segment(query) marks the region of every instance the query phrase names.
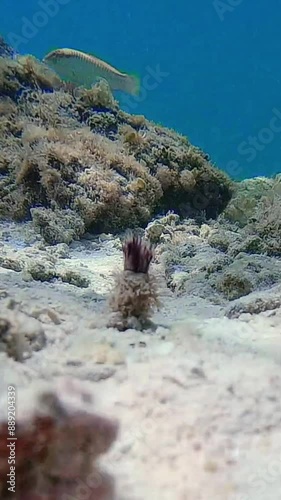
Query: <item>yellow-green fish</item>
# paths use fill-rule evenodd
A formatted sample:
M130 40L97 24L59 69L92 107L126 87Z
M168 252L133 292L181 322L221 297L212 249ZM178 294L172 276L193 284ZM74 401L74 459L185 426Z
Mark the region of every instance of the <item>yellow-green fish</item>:
M63 81L72 83L78 86L89 88L100 78L104 78L108 83L111 89L125 92L133 95L137 95L139 91L139 81L137 77L121 72L109 64L94 56L74 49L62 48L53 51L49 53L44 57L43 62L53 69Z

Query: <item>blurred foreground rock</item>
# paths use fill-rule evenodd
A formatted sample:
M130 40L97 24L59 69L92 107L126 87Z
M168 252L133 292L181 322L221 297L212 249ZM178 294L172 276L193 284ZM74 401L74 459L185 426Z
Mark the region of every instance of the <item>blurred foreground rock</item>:
M112 500L114 496L114 483L111 477L98 468L97 458L108 450L117 435L117 423L97 413L91 390L85 382L82 384L74 380L66 379L61 379L52 384L46 382L32 383L28 388L16 389L16 439L15 446L16 465L15 474L15 493L8 489L11 485L6 482L11 469L7 459L12 456L12 447L8 448L7 443L12 444L13 440L7 441L7 393L3 394L0 401L0 417L1 421L0 436L0 499L14 498L18 500L57 500L85 498L89 500Z

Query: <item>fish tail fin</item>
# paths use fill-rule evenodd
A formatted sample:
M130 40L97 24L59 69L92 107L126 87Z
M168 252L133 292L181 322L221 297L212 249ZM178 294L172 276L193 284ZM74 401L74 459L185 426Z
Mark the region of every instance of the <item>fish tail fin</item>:
M140 89L140 80L138 76L134 75L127 75L127 76L124 82L124 91L130 94L135 96L139 95Z

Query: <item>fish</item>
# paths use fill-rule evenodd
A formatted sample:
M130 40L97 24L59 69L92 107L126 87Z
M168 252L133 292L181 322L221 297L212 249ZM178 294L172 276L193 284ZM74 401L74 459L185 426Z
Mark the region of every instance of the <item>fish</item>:
M43 59L43 63L49 66L63 81L87 88L91 88L99 79L105 79L108 83L112 91L118 90L135 96L139 94L139 90L140 86L138 77L120 71L106 62L93 55L75 49L67 48L61 48L49 52Z

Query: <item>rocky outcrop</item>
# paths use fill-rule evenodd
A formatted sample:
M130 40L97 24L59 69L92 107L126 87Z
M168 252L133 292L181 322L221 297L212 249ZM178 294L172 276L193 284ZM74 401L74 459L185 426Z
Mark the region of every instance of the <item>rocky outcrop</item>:
M89 90L69 88L46 66L31 56L19 56L13 59L0 58L0 175L0 216L16 220L27 220L31 218L32 208L43 207L50 212L50 218L66 219L66 227L72 210L74 218L81 220L81 229L74 232L79 235L86 231L103 232L110 231L115 233L123 229L146 225L153 216L172 209L182 216L216 218L227 205L232 195L232 183L225 173L216 168L205 153L190 143L188 139L167 128L156 125L143 117L131 115L120 109L104 80ZM36 218L36 223L49 238L50 233L54 243L64 241L52 228L46 228L47 216Z

